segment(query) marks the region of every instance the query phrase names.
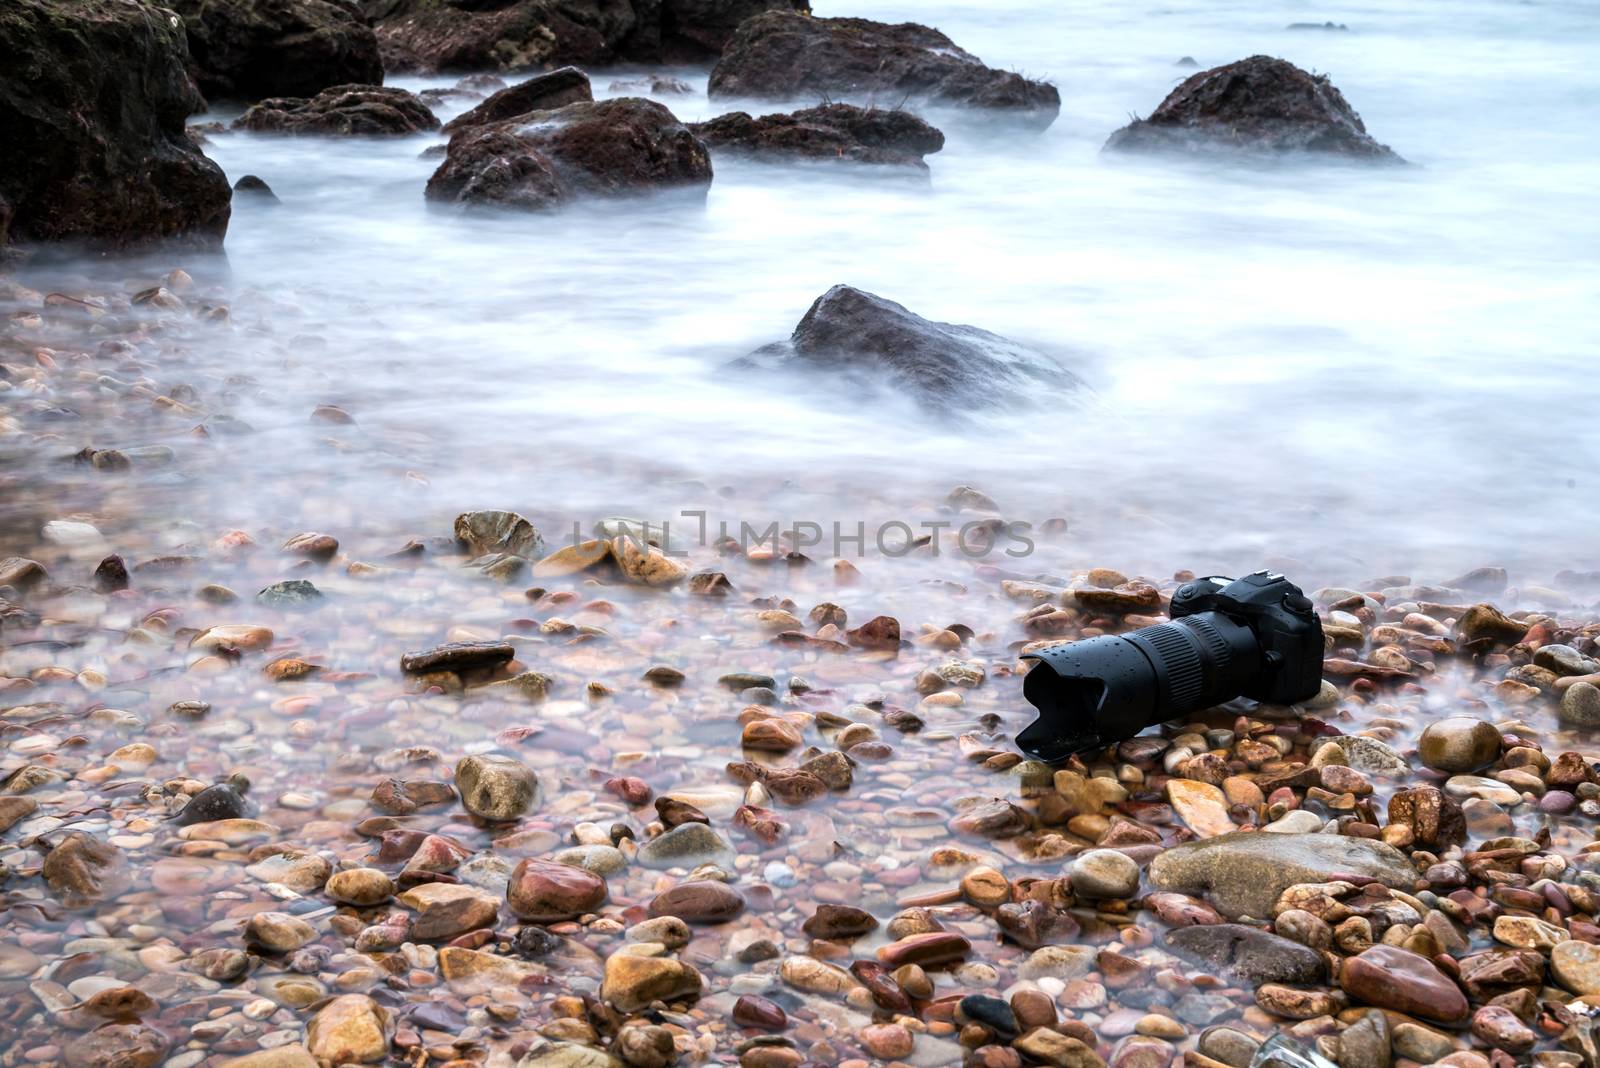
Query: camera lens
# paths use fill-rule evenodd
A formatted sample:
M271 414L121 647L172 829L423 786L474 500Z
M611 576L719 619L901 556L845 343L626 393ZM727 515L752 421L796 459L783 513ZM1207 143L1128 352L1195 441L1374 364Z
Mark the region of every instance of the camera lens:
M1116 636L1109 635L1051 647L1028 655L1037 661L1024 678L1024 695L1039 711L1039 718L1017 737L1018 746L1032 755L1052 763L1072 754L1135 735L1145 727L1232 699L1262 667L1261 650L1251 629L1218 612L1202 612Z

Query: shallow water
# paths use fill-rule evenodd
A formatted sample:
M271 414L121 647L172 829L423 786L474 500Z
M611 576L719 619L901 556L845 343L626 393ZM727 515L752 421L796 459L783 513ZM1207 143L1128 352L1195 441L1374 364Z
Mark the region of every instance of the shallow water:
M1527 582L1582 563L1597 516L1587 469L1600 452L1587 367L1600 340L1594 309L1600 206L1591 175L1600 155L1586 107L1600 81L1584 51L1596 18L1586 4L1252 5L861 5L860 15L934 23L985 61L1056 81L1065 101L1060 119L1039 137L937 115L950 137L926 188L847 173L722 162L704 209L659 201L551 216L456 217L424 206L428 137L380 141L216 135L207 149L231 176L261 175L285 202L275 211L238 204L227 244L236 327L201 347L200 361L253 374L262 388L240 390L237 413L258 429L254 469L152 490L198 521L311 520L332 502L358 508L375 529L497 502L565 520L613 510L662 517L705 504L680 479L715 487L737 522L911 519L905 504L963 481L980 485L1023 521L1068 517L1075 559L1164 573L1176 565L1238 569L1272 557L1316 568L1441 579L1485 560L1511 564ZM722 372L722 364L788 332L819 293L842 281L885 295L932 319L971 323L1046 348L1092 384L1101 405L990 414L971 426L945 425L823 381L790 391ZM1147 113L1184 74L1173 62L1186 54L1206 66L1265 51L1330 74L1376 135L1415 164L1408 168L1210 166L1101 157L1098 146L1132 113ZM344 403L371 435L362 455L329 451L302 413L319 402ZM681 72L699 91L664 101L686 120L729 109L703 98L704 73ZM1289 22L1348 23L1350 32L1287 31ZM397 79L412 89L453 80Z

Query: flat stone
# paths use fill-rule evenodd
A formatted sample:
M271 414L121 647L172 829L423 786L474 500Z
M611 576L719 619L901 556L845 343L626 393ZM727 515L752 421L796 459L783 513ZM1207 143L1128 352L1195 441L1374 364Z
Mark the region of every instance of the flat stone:
M319 1010L307 1029L307 1049L323 1064L370 1063L383 1060L387 1053L389 1026L389 1014L368 996L357 994L349 994L334 998Z
M1327 966L1322 954L1306 946L1260 929L1242 925L1225 923L1216 925L1184 927L1167 933L1167 945L1181 955L1203 963L1221 977L1254 985L1265 983L1319 984L1326 978Z
M714 864L720 867L732 867L737 855L733 847L709 826L696 822L682 824L642 844L636 856L638 863L651 869L691 868L704 864Z
M1413 890L1419 877L1403 853L1383 843L1344 835L1314 834L1266 834L1238 832L1170 848L1153 859L1148 872L1149 880L1159 889L1206 895L1225 916L1269 917L1280 893L1291 885L1332 881L1342 874L1376 880L1397 889Z
M1226 798L1221 789L1214 785L1194 780L1173 778L1166 782L1167 797L1177 815L1197 835L1203 839L1211 838L1239 830L1229 816Z
M520 918L535 922L546 923L572 919L598 909L607 898L607 884L603 878L581 868L540 859L529 858L520 861L512 873L507 891L507 900L513 912Z
M737 890L727 884L714 880L696 880L679 884L654 896L647 906L651 917L673 916L690 923L712 924L725 922L734 918L744 911L746 901Z
M401 658L401 670L415 675L439 671L460 671L491 668L512 660L516 650L510 643L490 641L446 643L429 649L406 653Z
M703 986L703 979L697 970L685 962L669 957L645 957L619 951L606 960L600 996L622 1012L635 1012L657 1001L669 1002L698 996Z
M399 903L417 912L410 929L410 938L415 941L429 941L454 938L469 931L494 925L499 915L500 899L480 889L466 885L437 882L430 882L415 886L398 897Z
M1569 939L1554 946L1550 953L1550 970L1556 981L1563 987L1579 995L1600 995L1600 945Z

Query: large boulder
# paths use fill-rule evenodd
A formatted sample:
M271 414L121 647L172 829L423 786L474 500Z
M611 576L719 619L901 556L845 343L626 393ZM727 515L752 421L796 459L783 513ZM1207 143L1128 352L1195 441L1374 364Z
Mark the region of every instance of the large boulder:
M913 23L889 24L856 18L816 18L774 11L748 20L739 27L710 75L709 92L712 97L789 99L822 97L895 105L908 100L950 107L985 109L1013 116L1040 130L1055 120L1061 102L1055 86L990 68L935 29Z
M509 120L537 111L555 110L569 104L592 101L593 95L589 77L578 68L567 66L532 78L494 93L481 103L458 116L444 126L444 132L451 133L461 129Z
M187 136L184 119L205 105L187 70L188 52L182 26L169 14L134 0L5 0L0 3L0 56L4 56L0 95L0 239L48 241L81 240L102 248L127 248L175 238L204 247L220 247L229 220L231 193L225 174Z
M573 103L557 110L536 112L536 122L513 121L466 128L452 136L445 158L428 183L425 195L433 202L546 210L580 199L675 191L703 197L713 177L707 148L663 105L635 97L602 101Z
M617 46L634 32L637 22L633 2L626 0L373 0L366 9L373 18L386 71L529 71L560 64L601 65L617 61Z
M1270 916L1280 894L1294 884L1332 881L1345 876L1356 876L1407 892L1414 889L1418 873L1404 854L1384 843L1352 836L1316 833L1272 833L1241 831L1175 846L1158 855L1149 867L1148 878L1157 889L1205 896L1224 914L1231 917L1247 915L1260 919Z
M1268 155L1309 153L1385 162L1403 162L1402 158L1368 134L1360 117L1326 76L1313 75L1281 59L1259 55L1192 75L1173 90L1147 119L1137 119L1113 134L1105 145L1107 151L1206 154L1241 152Z
M804 0L635 0L638 23L633 34L619 46L625 58L633 62L696 63L715 61L743 21L769 11L791 11L808 7Z
M292 134L400 135L439 129L439 120L417 95L399 88L367 85L346 85L325 90L310 98L270 98L253 105L232 125L236 128L260 132Z
M207 98L256 100L268 97L311 97L327 88L350 84L382 84L384 72L374 32L356 8L346 0L164 0L184 18L196 80Z
M689 128L714 151L770 159L808 159L829 162L843 161L914 168L925 173L924 155L940 151L945 141L942 132L912 113L896 109L863 108L852 104L828 104L786 114L771 114L756 118L744 112L729 113Z
M771 344L734 363L742 369L828 373L869 385L884 385L926 407L940 412L1024 401L1037 390L1055 394L1083 386L1082 381L1045 355L977 327L926 320L893 301L840 284L816 300L787 341Z

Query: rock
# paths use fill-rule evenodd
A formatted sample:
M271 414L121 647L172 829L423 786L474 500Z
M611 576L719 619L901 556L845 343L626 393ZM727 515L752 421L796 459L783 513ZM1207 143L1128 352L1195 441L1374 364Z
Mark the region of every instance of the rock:
M773 1032L780 1032L786 1029L789 1021L786 1014L782 1008L768 999L754 995L742 995L735 1002L731 1011L731 1017L738 1026Z
M1038 1027L1015 1040L1014 1047L1032 1060L1061 1068L1105 1068L1105 1063L1098 1055L1093 1047L1076 1038L1070 1037L1050 1028Z
M907 1028L899 1024L889 1023L885 1024L871 1024L860 1029L858 1036L864 1049L876 1060L885 1062L902 1060L910 1056L913 1050L913 1036Z
M257 814L257 806L246 798L233 782L223 782L209 786L192 796L172 820L178 827L223 820L245 818L254 818Z
M1600 945L1572 939L1558 943L1551 949L1549 966L1552 976L1561 986L1578 995L1600 995Z
M657 18L649 18L650 5L635 4L639 23L622 47L627 57L636 62L680 64L699 64L715 60L744 21L766 11L790 11L797 7L795 0L662 0Z
M924 967L964 960L971 949L971 943L967 938L953 931L935 931L926 933L909 935L878 949L876 953L877 959L883 966L892 970L908 964L916 964Z
M832 996L844 993L859 985L855 977L843 968L805 955L797 955L784 958L779 967L779 975L784 983L802 992Z
M520 861L512 873L507 890L507 900L512 911L520 918L535 922L548 923L571 919L597 910L607 899L607 884L603 878L581 868L545 860L529 858Z
M385 69L390 72L419 71L528 71L569 64L587 67L617 62L617 48L638 24L634 4L588 0L498 0L492 3L441 4L430 0L369 0L367 7L373 18Z
M1173 90L1147 119L1138 119L1114 133L1105 145L1107 151L1197 154L1241 153L1275 155L1307 153L1401 164L1401 157L1369 136L1359 116L1326 77L1310 74L1281 59L1260 55L1194 74Z
M702 977L696 969L684 962L669 957L646 957L618 951L607 959L599 996L624 1013L635 1012L657 1001L669 1002L698 996L703 986Z
M536 123L511 122L466 128L452 135L443 161L427 183L426 196L434 202L461 205L488 205L545 211L577 200L671 192L702 200L713 176L707 148L662 105L639 98L619 98L596 102L580 102L538 114ZM635 553L668 558L633 546Z
M121 851L115 846L79 831L67 833L45 856L40 872L46 884L59 901L68 908L90 907L118 896L130 883L129 866Z
M1401 852L1380 842L1343 835L1236 832L1205 840L1181 844L1158 855L1148 868L1149 881L1159 889L1206 895L1224 915L1268 917L1284 888L1300 883L1329 881L1342 874L1365 877L1399 889L1412 890L1417 880L1416 871Z
M906 111L842 104L827 104L787 114L770 114L755 118L744 112L732 112L688 127L716 154L740 155L776 161L794 159L831 163L844 162L909 168L924 173L928 168L922 157L942 150L945 135L922 119Z
M1195 834L1202 838L1210 838L1236 831L1237 827L1229 816L1227 800L1221 789L1209 783L1188 779L1172 778L1166 782L1166 793L1174 811Z
M1470 645L1488 647L1499 645L1511 645L1521 641L1528 629L1528 625L1508 617L1491 604L1481 603L1472 606L1465 611L1458 620L1455 627L1455 636L1462 642Z
M267 183L256 175L244 175L234 183L233 189L235 200L255 200L263 204L275 205L281 202Z
M7 0L0 24L0 55L5 55L6 74L0 92L0 246L11 241L81 241L100 249L126 249L174 239L203 248L219 248L229 220L231 191L223 171L197 148L186 131L185 118L205 106L187 70L188 50L182 27L142 6L113 0ZM22 560L0 560L0 586L11 585L25 593L34 579L11 574Z
M1568 687L1562 697L1559 708L1559 719L1562 725L1577 729L1592 729L1600 725L1600 688L1589 682L1577 682Z
M306 1048L322 1064L369 1063L383 1060L387 1052L390 1018L388 1012L366 995L348 994L335 997L324 1005L312 1019L307 1031Z
M355 868L335 872L327 881L324 888L327 894L336 901L360 907L369 907L383 903L393 895L395 887L389 877L382 871L372 868Z
M1383 1012L1369 1011L1339 1035L1339 1068L1389 1068L1392 1060L1390 1026Z
M17 796L0 796L0 833L6 832L23 819L33 815L38 809L38 803L34 798Z
M276 854L264 858L246 867L246 874L262 882L284 886L301 894L310 894L322 889L330 874L331 866L328 861L318 855L288 852Z
M306 580L289 580L269 585L258 592L256 598L257 602L270 607L285 608L303 608L312 606L323 599L323 595L314 584Z
M161 1031L140 1024L114 1023L91 1030L66 1042L61 1051L66 1068L154 1068L164 1060L170 1047L169 1039Z
M1538 1043L1539 1037L1532 1029L1522 1022L1510 1008L1502 1005L1486 1005L1477 1010L1471 1021L1471 1033L1488 1046L1514 1054L1526 1054Z
M465 808L474 815L484 820L501 822L514 820L532 810L538 796L539 784L535 772L519 761L505 756L488 754L465 757L455 767L455 783Z
M128 569L122 557L115 555L111 555L104 558L96 568L94 575L94 585L96 590L103 593L110 593L128 589L130 584ZM4 233L0 233L1 240Z
M711 97L850 100L899 104L906 99L946 107L978 109L1016 119L1033 130L1047 128L1059 112L1060 96L1054 86L988 67L935 29L913 23L889 24L856 18L819 18L772 11L741 23L711 73L708 90Z
M1193 926L1168 931L1167 945L1180 954L1203 963L1220 976L1247 984L1278 983L1310 984L1323 982L1328 967L1322 954L1308 947L1260 929L1236 924Z
M1343 764L1362 772L1387 776L1400 776L1410 772L1410 765L1396 750L1381 741L1357 735L1346 735L1328 739L1313 755L1312 767L1322 768L1332 764Z
M787 720L776 716L751 720L742 730L741 744L745 749L778 753L785 753L803 745L803 737L799 729Z
M637 862L648 868L661 869L680 867L691 868L704 864L712 864L731 868L736 858L736 853L732 846L706 824L691 822L679 825L640 846L637 856Z
M816 911L803 924L802 929L807 935L817 939L850 941L868 934L877 929L879 925L877 919L864 910L854 906L823 903L817 906Z
M253 915L246 924L245 936L248 943L263 950L274 953L290 953L315 940L317 936L316 930L307 922L283 912L266 911Z
M1044 355L976 327L929 321L886 299L843 285L836 285L813 303L788 340L769 345L732 364L748 371L787 371L810 377L820 373L857 384L884 386L934 411L949 411L1034 401L1037 393L1057 394L1081 387L1083 382Z
M661 1025L634 1023L623 1028L616 1036L612 1048L630 1068L667 1068L678 1060L678 1055L672 1031Z
M529 521L514 512L494 510L461 513L454 521L454 536L470 556L475 557L497 554L508 554L532 559L544 554L544 542L542 537Z
M1435 786L1423 785L1397 791L1390 800L1388 807L1388 818L1391 825L1398 824L1410 827L1416 844L1437 852L1448 846L1464 844L1467 837L1466 821L1459 802Z
M625 1062L603 1050L573 1042L554 1042L536 1046L516 1062L516 1068L625 1068Z
M720 923L737 917L745 909L745 900L737 890L725 883L713 880L694 880L677 885L655 895L646 906L651 917L676 917L690 923Z
M1418 741L1418 756L1427 767L1452 774L1475 772L1499 758L1502 746L1501 733L1492 723L1466 716L1453 716L1427 723Z
M201 91L209 98L251 100L275 96L311 97L326 88L349 84L381 85L384 75L375 34L353 7L333 0L275 0L270 4L249 0L173 0L167 5L183 17L194 73Z
M1468 1019L1468 1002L1461 990L1426 957L1392 946L1379 944L1344 962L1340 975L1340 985L1351 996L1369 1004L1445 1024L1458 1024Z
M322 91L313 97L272 97L254 104L233 124L234 128L257 132L304 135L403 135L438 129L439 121L421 99L407 90L373 85L339 85Z
M208 628L192 639L190 648L204 652L239 652L260 650L270 646L275 636L269 628L255 625L221 625Z
M399 903L417 912L410 929L410 939L417 941L429 941L454 938L469 931L494 925L499 915L499 900L482 890L466 885L437 882L417 885L398 897Z
M1140 871L1138 864L1124 853L1111 849L1094 849L1081 854L1073 861L1070 873L1073 895L1094 899L1120 899L1133 897L1139 889Z
M403 654L401 662L402 671L414 674L423 674L441 671L466 671L496 667L512 659L516 650L508 642L484 642L453 642L429 649Z
M533 112L556 110L569 104L594 101L589 77L578 68L569 66L540 74L519 84L499 90L477 105L444 125L443 132L450 133L471 127L503 122L525 116Z
M303 1044L286 1044L222 1061L217 1068L318 1068L317 1062Z

